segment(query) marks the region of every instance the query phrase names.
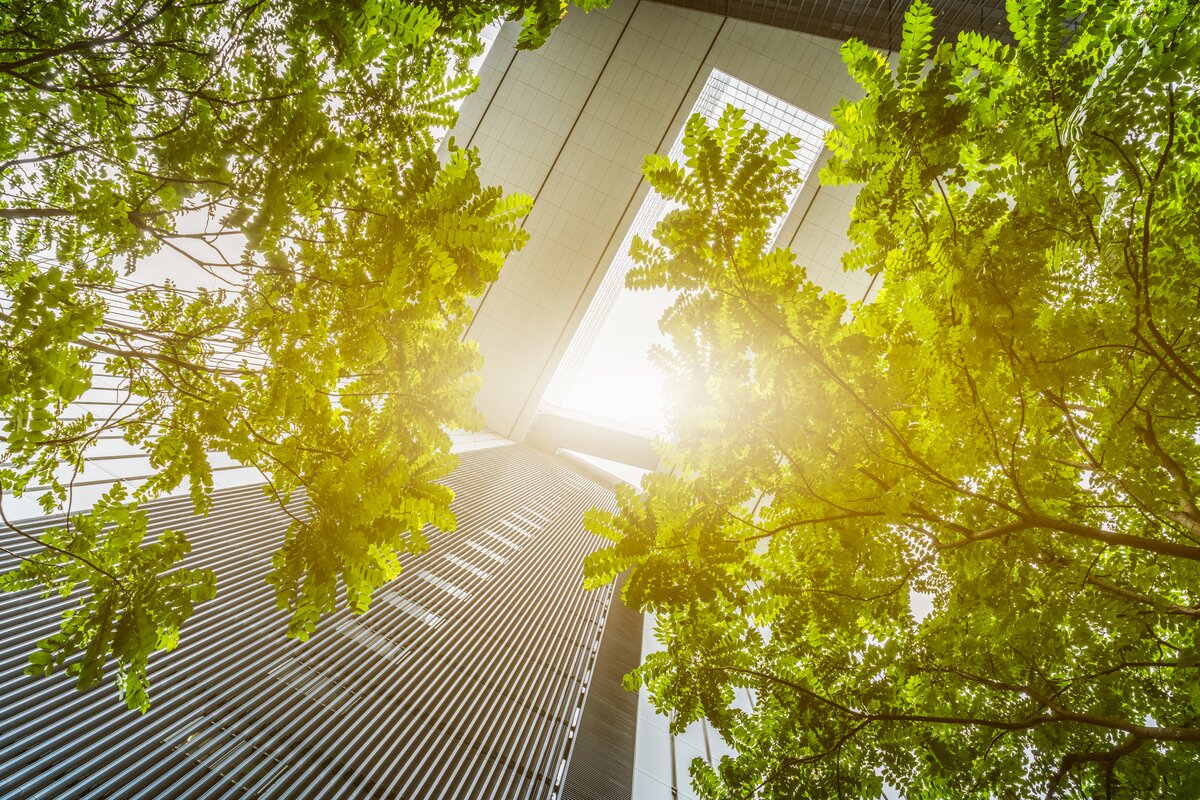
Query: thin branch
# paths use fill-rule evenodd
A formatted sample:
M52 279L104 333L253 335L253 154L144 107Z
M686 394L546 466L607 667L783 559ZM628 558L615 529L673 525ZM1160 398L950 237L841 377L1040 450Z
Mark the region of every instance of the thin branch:
M3 489L0 487L0 520L8 530L49 550L60 554L74 561L80 562L99 574L104 575L114 582L121 591L125 591L125 584L120 578L84 556L50 544L14 525L7 517L3 509Z
M1150 596L1129 588L1121 586L1104 578L1089 576L1085 583L1115 595L1134 602L1150 606L1165 613L1170 614L1187 616L1194 619L1200 619L1200 608L1179 605Z
M1130 735L1119 745L1109 750L1080 753L1073 753L1063 756L1058 769L1051 779L1045 796L1046 800L1052 800L1059 796L1059 789L1063 781L1072 769L1083 764L1091 762L1099 762L1111 765L1124 756L1132 753L1144 745L1149 740L1135 735Z

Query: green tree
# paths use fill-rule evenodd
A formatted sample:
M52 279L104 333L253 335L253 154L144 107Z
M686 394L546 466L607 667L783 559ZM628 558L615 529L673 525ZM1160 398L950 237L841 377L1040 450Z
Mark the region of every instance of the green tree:
M686 165L650 156L644 171L654 188L681 205L656 228L654 242L637 241L630 287L669 287L680 294L661 322L674 347L660 355L673 384L667 473L622 494L617 514L591 513L589 525L615 542L587 564L593 585L630 568L624 602L655 615L664 648L631 674L678 729L706 717L738 752L714 769L697 760L691 774L703 797L878 798L885 780L909 798L1026 797L1194 798L1200 790L1200 521L1196 492L1200 452L1200 7L1163 0L1064 3L1023 0L1009 3L1012 47L969 33L934 47L931 11L918 1L907 12L897 70L858 41L845 44L842 55L866 96L837 106L825 181L863 183L852 216L847 268L865 268L883 281L875 302L856 306L813 285L791 252L767 249L767 220L781 210L793 141L770 143L730 110L714 130L695 118L686 126ZM751 690L750 708L730 707L736 688ZM932 604L927 616L912 611L922 595Z
M480 424L472 405L479 354L462 335L470 306L526 236L519 226L531 200L479 184L476 153L453 148L443 164L435 155L435 131L453 125L456 103L476 86L467 60L480 51L479 29L498 17L524 18L519 47L537 46L560 19L566 5L535 0L426 4L365 0L30 2L5 3L0 20L0 403L4 421L0 490L9 497L43 486L42 508L67 513L65 524L35 538L42 548L14 553L21 565L0 578L0 589L84 590L77 606L29 658L31 675L64 667L82 689L100 683L113 660L119 690L131 708L147 709L146 658L173 645L194 606L216 592L211 572L175 568L190 549L183 531L148 540L142 503L188 483L196 510L207 511L213 483L208 453L221 452L262 472L269 492L295 514L270 576L281 607L291 610L290 634L305 639L338 601L365 612L373 590L398 572L397 553L422 550L424 525L453 526L449 489L435 482L455 466L447 430ZM73 514L72 486L97 438L115 434L146 453L156 474L135 489L118 481L91 510ZM196 281L147 278L146 257L166 252L220 289L195 289ZM99 378L121 401L102 419L80 402Z

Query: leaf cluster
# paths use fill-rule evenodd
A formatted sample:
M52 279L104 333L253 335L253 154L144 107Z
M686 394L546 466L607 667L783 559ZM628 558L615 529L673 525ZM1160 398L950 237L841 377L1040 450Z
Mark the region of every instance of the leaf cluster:
M906 13L898 66L854 40L841 52L866 96L837 106L824 180L862 184L852 215L846 269L867 269L883 283L874 303L854 306L812 284L795 253L767 249L762 209L775 209L791 180L779 145L739 130L732 110L712 130L694 120L685 164L647 159L646 177L658 191L685 204L634 249L633 287L670 287L680 294L661 322L673 346L660 360L670 379L672 440L663 453L674 475L651 477L612 514L593 512L588 524L615 544L588 561L589 580L602 582L629 568L625 602L656 614L664 649L633 674L678 729L705 716L738 752L715 768L693 764L694 784L705 797L878 797L885 780L909 797L1192 797L1200 780L1196 620L1200 617L1200 522L1195 485L1200 467L1200 242L1197 95L1200 79L1200 18L1195 7L1166 2L1010 1L1011 47L972 33L935 44L931 10L918 1ZM753 695L751 708L729 708L734 688Z
M173 643L195 604L213 595L214 575L177 567L189 550L183 532L148 538L140 503L187 486L197 511L207 512L214 483L210 454L221 453L262 473L267 491L294 516L270 575L280 607L291 611L289 634L305 639L339 602L365 612L373 591L399 571L398 554L424 549L423 526L453 527L449 490L437 482L455 467L447 431L481 424L472 404L480 356L462 339L471 306L526 237L520 223L532 201L480 183L477 153L454 148L439 162L436 135L453 126L458 102L478 84L466 67L481 48L478 32L498 17L526 18L523 48L541 43L562 17L562 6L533 2L404 3L391 0L253 2L184 0L36 3L17 0L0 11L0 408L4 423L0 489L9 496L36 493L46 512L64 512L64 524L40 536L7 526L41 548L10 552L21 563L3 578L3 588L79 592L80 604L30 659L37 675L65 665L83 688L96 684L110 657L129 707L146 710L146 658ZM152 475L135 487L119 482L89 512L72 511L73 488L97 442L114 439L148 459Z

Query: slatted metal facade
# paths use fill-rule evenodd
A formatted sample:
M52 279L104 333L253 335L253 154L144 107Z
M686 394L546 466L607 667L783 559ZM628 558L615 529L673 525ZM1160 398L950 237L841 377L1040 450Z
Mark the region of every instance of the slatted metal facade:
M538 453L513 445L464 453L460 468L446 480L456 493L457 532L429 531L429 551L405 558L401 576L378 592L367 615L336 614L305 644L286 639L283 614L273 609L271 589L262 581L287 519L256 487L222 490L208 519L195 520L185 499L171 498L152 504L155 529L176 526L187 530L195 548L189 563L216 569L220 596L200 608L184 630L180 649L151 659L152 708L145 717L126 710L109 684L81 695L61 675L35 680L20 673L33 641L50 633L67 601L28 593L0 597L0 798L498 798L551 798L558 794L592 677L612 590L585 592L581 586L581 560L600 543L579 525L584 509L612 503L612 493Z
M622 677L640 664L643 616L618 602L612 604L595 668L595 676L588 697L560 796L562 800L628 800L632 795L638 707L638 695L623 689Z

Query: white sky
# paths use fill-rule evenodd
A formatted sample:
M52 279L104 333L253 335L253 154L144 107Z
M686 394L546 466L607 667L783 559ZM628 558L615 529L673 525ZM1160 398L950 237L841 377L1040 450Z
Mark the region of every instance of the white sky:
M622 291L607 318L601 326L579 371L561 397L560 404L573 410L661 432L666 430L663 408L664 377L646 356L652 344L666 345L667 341L658 328L657 321L674 300L673 292L663 289L646 291Z
M673 301L675 295L667 290L633 291L623 288L625 270L633 266L627 252L633 234L648 237L655 223L671 209L653 192L639 211L604 284L600 288L587 315L604 314L605 297L611 281L619 280L621 287L588 346L583 340L573 343L543 400L545 404L665 433L663 376L647 357L652 345L668 345L656 322ZM830 124L721 71L713 70L691 113L703 113L712 125L729 102L746 110L748 122L766 126L774 138L787 131L801 138L802 145L794 165L806 179L823 147L823 136ZM682 131L668 154L675 160L682 160ZM663 206L651 219L645 209L656 201ZM576 337L587 337L590 319L586 317ZM800 192L798 186L789 199L789 209ZM782 223L782 216L775 224L776 235Z

